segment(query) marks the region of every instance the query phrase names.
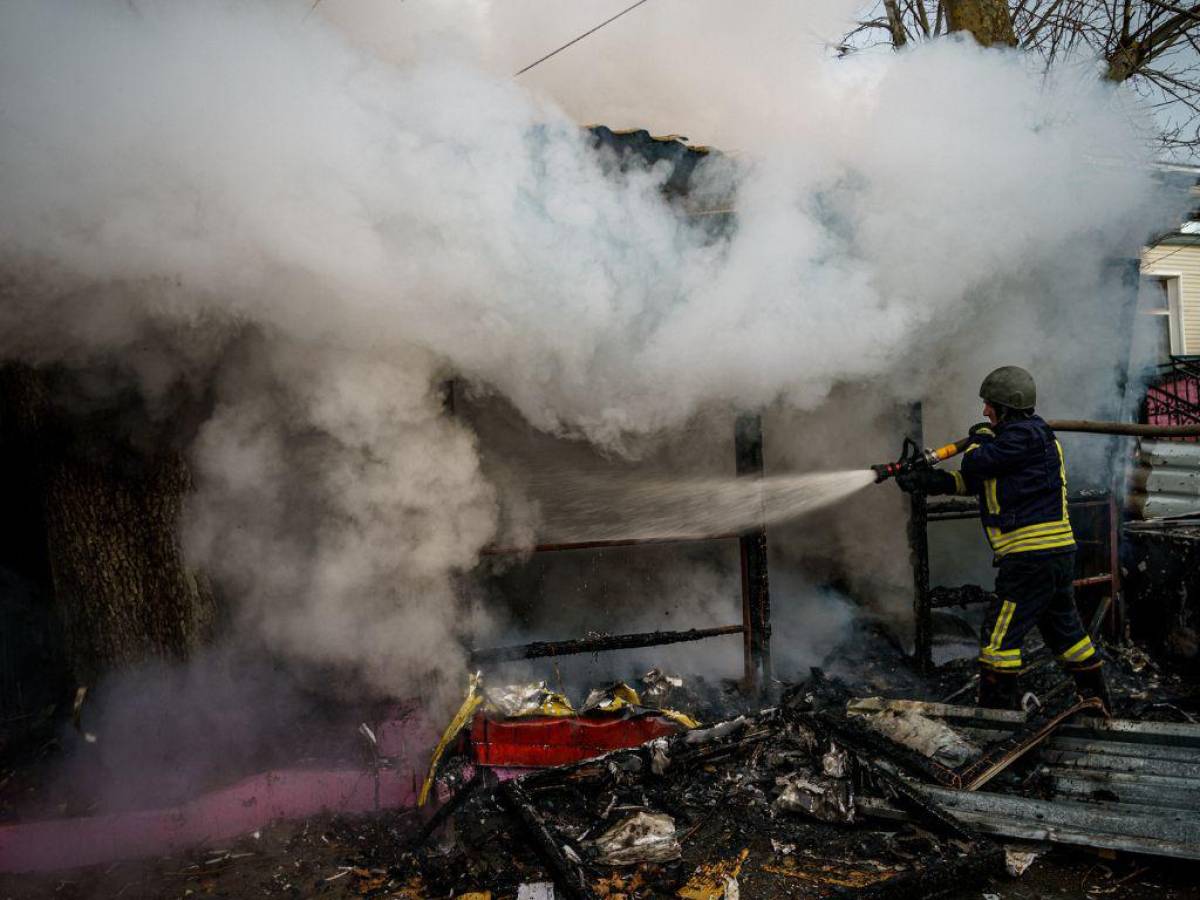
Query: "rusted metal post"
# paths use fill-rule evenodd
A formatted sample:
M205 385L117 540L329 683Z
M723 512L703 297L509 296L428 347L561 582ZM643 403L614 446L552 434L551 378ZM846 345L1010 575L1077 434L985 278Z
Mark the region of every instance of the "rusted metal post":
M741 565L744 636L744 687L749 695L760 699L769 685L772 671L770 642L771 632L767 545L765 524L742 535L739 540ZM735 429L736 472L738 476L761 478L764 471L762 426L761 415L745 413L737 418Z
M910 560L913 570L914 600L914 659L919 671L928 673L932 668L932 623L928 539L928 515L927 496L921 493L912 493L910 497L910 512L907 533L910 550ZM924 447L923 420L923 409L920 401L909 405L908 415L909 421L908 436L919 447Z

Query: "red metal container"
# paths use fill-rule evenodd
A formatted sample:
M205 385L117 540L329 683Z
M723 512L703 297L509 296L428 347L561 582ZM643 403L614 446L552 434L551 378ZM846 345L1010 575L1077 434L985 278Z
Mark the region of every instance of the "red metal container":
M598 756L610 751L636 746L659 737L677 733L682 727L667 718L652 714L628 718L532 717L516 719L493 719L481 713L473 721L469 739L473 756L478 764L492 766L546 767L567 764Z

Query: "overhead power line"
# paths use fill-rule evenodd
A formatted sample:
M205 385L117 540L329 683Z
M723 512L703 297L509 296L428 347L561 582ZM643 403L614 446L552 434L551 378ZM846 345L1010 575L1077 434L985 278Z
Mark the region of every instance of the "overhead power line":
M568 42L514 73L513 78L521 75L599 30L622 16L649 1L647 0L636 0L638 1Z

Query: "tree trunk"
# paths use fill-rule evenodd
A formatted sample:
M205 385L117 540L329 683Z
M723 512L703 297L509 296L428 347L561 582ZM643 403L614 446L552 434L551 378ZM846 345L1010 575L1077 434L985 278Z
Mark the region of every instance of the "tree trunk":
M214 619L214 604L206 583L185 567L178 536L183 501L192 483L180 450L167 446L137 449L113 435L110 417L98 428L84 416L68 414L56 406L48 374L25 366L9 366L0 379L0 424L9 439L24 443L37 466L27 476L37 478L43 502L46 547L55 604L62 623L67 662L78 683L90 684L107 671L153 658L180 659L209 635Z
M1105 77L1108 81L1123 82L1138 72L1143 62L1144 50L1140 44L1132 43L1132 44L1120 46L1108 57Z
M1006 0L946 0L945 5L949 31L968 31L980 45L987 47L998 45L1018 46Z

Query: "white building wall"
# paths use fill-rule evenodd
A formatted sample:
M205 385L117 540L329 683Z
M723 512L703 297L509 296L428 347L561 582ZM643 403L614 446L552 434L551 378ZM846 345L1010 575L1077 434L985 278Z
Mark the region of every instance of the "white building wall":
M1172 348L1174 353L1186 355L1200 355L1200 242L1196 245L1181 245L1164 244L1145 249L1142 259L1142 271L1144 275L1162 278L1167 281L1168 295L1172 303Z

